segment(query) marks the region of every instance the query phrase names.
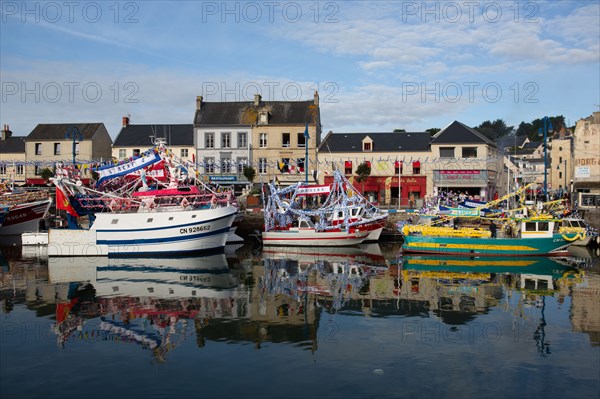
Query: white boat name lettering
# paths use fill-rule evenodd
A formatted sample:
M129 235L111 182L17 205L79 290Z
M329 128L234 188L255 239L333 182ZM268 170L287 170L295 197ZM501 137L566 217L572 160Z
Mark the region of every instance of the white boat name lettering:
M207 231L210 230L210 225L205 225L203 226L198 226L186 228L181 228L180 230L180 234L187 234L191 233Z

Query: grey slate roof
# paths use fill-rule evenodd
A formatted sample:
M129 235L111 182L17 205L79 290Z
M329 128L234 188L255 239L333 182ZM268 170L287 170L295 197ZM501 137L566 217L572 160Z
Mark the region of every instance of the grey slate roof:
M314 101L261 101L259 105L255 106L253 102L202 102L201 110L196 110L194 121L194 125L252 125L257 123L258 111L265 109L269 111L269 125L284 124L302 124L315 122L318 107L314 105Z
M458 121L454 121L449 125L433 136L431 144L487 144L496 147L496 144L482 134Z
M324 153L333 152L362 152L362 140L368 135L373 141L373 147L371 152L375 153L380 152L410 152L429 151L429 146L431 135L427 132L387 132L383 133L331 133L327 135L319 147L319 151Z
M21 137L17 136L18 137L9 137L4 140L0 140L0 153L25 153L25 137Z
M77 127L82 136L83 140L89 140L94 136L103 125L103 123L70 123L68 124L38 124L34 129L27 137L27 141L40 140L64 140L67 132L70 127L73 126Z
M148 147L153 147L150 136L161 137L166 139L167 146L193 146L193 124L143 124L137 125L131 124L122 128L115 140L113 147L135 146Z

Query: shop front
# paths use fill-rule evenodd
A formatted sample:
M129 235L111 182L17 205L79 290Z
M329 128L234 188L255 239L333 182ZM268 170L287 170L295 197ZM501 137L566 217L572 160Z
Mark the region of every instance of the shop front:
M434 195L438 195L442 193L464 194L468 197L472 196L473 200L486 202L492 199L495 191L495 172L484 170L436 170L434 173Z
M421 205L426 194L426 188L427 180L426 176L402 176L399 185L398 176L369 176L365 181L360 183L356 181L356 176L348 176L350 181L358 192L359 192L372 203L382 205L392 205L397 206L400 197L402 206L416 207ZM333 181L333 176L325 176L325 184L331 184ZM400 191L401 195L397 195Z

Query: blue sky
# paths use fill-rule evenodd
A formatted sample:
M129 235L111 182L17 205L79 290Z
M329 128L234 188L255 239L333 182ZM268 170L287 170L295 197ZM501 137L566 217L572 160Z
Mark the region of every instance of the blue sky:
M570 124L597 111L600 103L600 1L510 2L506 1L452 2L339 2L335 1L311 2L175 2L37 2L3 1L1 5L0 45L0 80L2 84L0 123L9 124L16 135L26 135L39 123L104 122L113 138L119 132L121 117L129 114L133 123L192 123L196 95L203 95L206 101L249 101L258 90L266 100L311 100L315 88L320 89L323 132L389 131L395 128L417 131L445 126L455 119L473 127L485 120L503 118L510 126L546 115L564 114Z

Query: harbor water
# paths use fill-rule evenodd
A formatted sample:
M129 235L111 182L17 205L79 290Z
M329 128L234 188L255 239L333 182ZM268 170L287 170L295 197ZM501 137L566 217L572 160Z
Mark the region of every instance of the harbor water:
M0 267L0 398L50 398L80 395L89 398L121 397L294 398L590 398L600 395L600 267L594 254L561 259L541 258L451 258L401 255L399 244L366 245L359 248L258 248L249 243L216 254L182 258L122 259L86 257L78 258L47 258L42 248L3 247Z

